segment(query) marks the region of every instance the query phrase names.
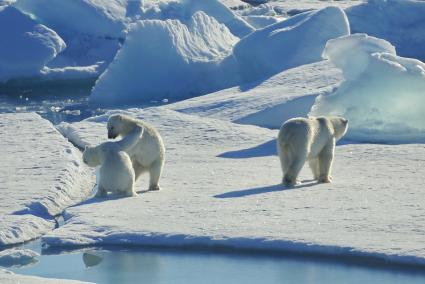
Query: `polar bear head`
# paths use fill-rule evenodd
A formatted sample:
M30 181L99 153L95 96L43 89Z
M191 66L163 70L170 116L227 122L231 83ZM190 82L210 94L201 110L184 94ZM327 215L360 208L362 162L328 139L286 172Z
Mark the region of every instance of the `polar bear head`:
M107 125L108 135L108 139L113 139L119 136L124 136L130 132L134 127L137 122L132 118L128 116L120 114L116 114L109 117Z
M100 165L100 161L97 149L97 147L92 147L86 146L83 153L83 162L89 166L91 167L95 167L99 165Z
M338 140L344 136L347 131L348 127L348 120L342 117L330 117L329 119L331 122L333 126L334 130L335 139Z

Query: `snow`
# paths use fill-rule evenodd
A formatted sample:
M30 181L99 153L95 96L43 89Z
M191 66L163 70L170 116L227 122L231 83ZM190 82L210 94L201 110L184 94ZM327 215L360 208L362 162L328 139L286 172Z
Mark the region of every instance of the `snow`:
M0 252L0 266L4 267L19 266L24 266L32 264L38 262L37 258L39 257L39 254L29 249L18 249L14 248L16 249L8 249L1 251Z
M421 202L425 197L422 179L424 173L425 149L423 145L408 144L395 146L371 144L346 144L337 147L334 168L334 184L317 184L311 181L311 175L307 167L301 172L302 185L291 189L280 186L281 174L278 159L275 155L275 138L278 131L180 113L161 107L142 110L130 109L125 112L141 118L157 127L164 139L166 146L166 167L161 182L163 191L142 193L137 198L105 199L90 199L83 204L66 210L64 225L43 237L43 242L51 246L72 246L116 244L137 245L190 246L221 246L234 248L319 253L334 255L370 256L395 262L425 264L424 231L417 229L425 226L425 212ZM106 115L67 125L72 132L71 139L78 143L96 144L106 139ZM142 182L137 185L138 191L147 189L146 176L142 176Z
M328 7L315 12L308 12L278 23L257 31L244 38L237 43L233 50L234 55L237 61L242 78L244 82L254 81L277 73L287 69L314 62L320 61L322 52L325 46L326 42L330 39L349 34L350 33L347 19L344 12L340 8L334 7Z
M62 68L72 66L87 66L96 64L102 61L111 62L125 37L125 30L129 21L126 17L127 0L81 0L63 1L49 0L20 0L13 4L13 5L20 10L33 16L39 22L52 28L63 38L67 45L67 49L63 53L50 63L49 67L54 68Z
M190 24L186 25L177 20L146 20L138 22L131 26L126 42L106 71L101 75L92 92L89 102L99 105L107 105L149 101L149 99L186 97L192 94L204 93L219 89L230 84L228 81L235 81L230 73L228 63L224 58L231 52L231 47L237 40L223 24L219 24L216 20L202 12L197 12L192 16ZM223 70L228 73L223 74ZM227 74L227 79L223 80Z
M421 1L401 0L374 0L355 6L348 8L346 12L350 22L352 33L365 33L369 35L387 40L396 47L398 54L405 57L410 57L419 59L425 61L425 50L422 48L425 44L425 36L423 31L425 30L425 2Z
M348 26L344 12L340 9L331 7L316 12L306 13L257 31L247 36L240 41L230 33L226 27L202 12L195 13L187 25L177 20L160 21L156 20L145 20L132 25L127 40L113 62L97 81L89 101L95 105L121 105L140 102L145 103L151 100L173 99L173 100L197 96L237 85L242 81L251 82L276 74L286 69L321 60L321 54L328 39L349 33Z
M130 24L138 20L153 19L161 20L174 19L184 22L190 21L192 15L199 11L203 11L213 17L219 22L225 24L236 36L243 37L255 29L239 16L217 0L202 1L192 0L131 1L125 0L75 0L62 3L55 0L19 0L13 5L24 12L33 15L36 20L52 28L63 37L68 46L64 53L55 60L50 67L81 66L93 65L100 61L111 62L125 39Z
M321 62L305 65L287 70L271 77L265 80L246 84L240 86L218 91L214 93L198 97L193 98L168 105L165 107L185 113L215 118L245 124L249 124L269 128L279 129L283 122L290 118L300 116L306 116L314 103L316 97L320 94L326 94L331 92L342 82L343 78L340 71L327 61L321 61Z
M276 18L271 16L245 16L244 19L254 27L258 29L263 28L265 27L276 23L280 20Z
M17 284L15 283L24 284L44 284L48 283L57 284L75 284L90 283L88 282L83 282L71 280L57 279L50 278L46 278L31 276L27 276L16 274L12 272L2 269L0 269L0 282L3 284Z
M197 0L161 0L159 1L142 1L139 13L140 19L157 19L162 20L173 19L177 19L185 23L190 20L195 13L201 11L216 19L220 23L225 24L233 34L238 37L242 37L254 31L255 29L238 15L231 10L218 0L201 1Z
M308 11L322 9L329 6L335 6L344 9L348 8L352 6L360 4L366 0L320 0L322 1L314 0L301 0L303 1L295 0L270 0L266 3L258 6L266 5L270 6L277 12L282 15L292 16L296 14ZM236 2L233 6L237 7ZM255 2L253 1L248 1L246 2ZM244 8L249 10L251 8Z
M2 82L19 77L29 77L37 75L41 68L58 55L66 46L64 42L56 32L45 26L37 23L29 17L13 7L7 6L5 7L0 7L0 35L2 42L0 46L0 82Z
M91 171L83 165L79 151L61 135L57 131L50 123L34 113L17 113L15 114L0 114L0 149L2 149L2 162L5 166L0 168L0 190L2 194L2 205L0 209L0 246L19 243L33 239L51 230L56 226L52 216L60 214L63 209L84 199L91 193L93 183L91 179L93 176Z
M352 140L361 141L400 143L425 142L425 97L423 91L425 87L425 64L418 60L396 56L394 47L384 40L368 36L364 34L357 34L329 41L323 55L342 70L346 79L333 94L319 96L312 110L311 115L341 115L349 119L350 127L346 137Z
M91 65L89 66L71 66L59 68L54 68L44 67L41 71L41 80L79 80L90 79L94 80L98 77L100 73L100 69L99 65Z
M101 36L121 37L126 23L126 12L127 0L76 0L70 1L42 0L19 0L13 5L22 11L34 15L36 19L49 26L59 33L77 32L77 33Z

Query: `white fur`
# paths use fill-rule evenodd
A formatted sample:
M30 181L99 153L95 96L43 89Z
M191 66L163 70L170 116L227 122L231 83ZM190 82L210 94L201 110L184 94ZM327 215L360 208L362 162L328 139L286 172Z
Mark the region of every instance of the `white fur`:
M143 127L144 131L143 134L136 145L127 151L132 161L136 180L137 180L140 175L145 172L149 172L150 176L149 186L149 190L160 190L159 181L164 164L165 154L165 148L161 136L155 128L139 120L123 115L113 115L109 118L107 127L108 129L108 138L115 138L118 136L126 137L135 127Z
M299 183L297 179L298 175L306 160L309 160L309 165L313 173L314 178L320 182L332 182L331 169L334 156L335 143L346 133L348 125L348 121L341 117L311 117L309 118L295 118L287 120L281 127L278 136L277 147L283 173L283 183L286 185L293 185Z
M99 171L100 176L98 186L98 191L96 196L106 196L108 192L120 194L127 196L136 196L136 193L134 189L135 173L129 155L125 152L136 144L143 132L143 128L138 128L133 131L132 134L117 142L106 142L94 147L86 147L83 154L83 160L88 166L95 167L101 164Z

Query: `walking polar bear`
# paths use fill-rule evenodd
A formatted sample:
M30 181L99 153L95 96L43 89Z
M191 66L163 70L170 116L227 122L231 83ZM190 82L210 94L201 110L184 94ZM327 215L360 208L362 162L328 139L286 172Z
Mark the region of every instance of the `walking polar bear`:
M345 135L348 125L348 120L341 117L312 117L308 118L295 118L287 120L281 127L278 136L277 147L283 173L283 184L291 186L300 183L297 179L298 175L306 160L309 160L309 165L313 173L314 178L320 182L327 183L332 182L331 170L334 154L335 144L339 139Z
M125 115L119 114L110 116L107 124L108 138L114 139L119 136L126 137L134 128L141 127L144 129L143 134L136 144L127 151L131 159L135 175L136 181L140 175L145 172L149 172L150 177L149 186L149 190L160 190L159 181L164 164L165 154L165 148L161 137L157 130L151 126L141 121Z
M128 196L137 196L134 187L135 175L129 155L125 152L127 151L136 145L143 133L143 127L137 127L130 134L120 141L116 142L106 142L94 147L90 147L86 146L83 155L83 162L92 167L96 167L100 164L99 175L98 190L96 194L97 197L106 196L107 192L111 192Z

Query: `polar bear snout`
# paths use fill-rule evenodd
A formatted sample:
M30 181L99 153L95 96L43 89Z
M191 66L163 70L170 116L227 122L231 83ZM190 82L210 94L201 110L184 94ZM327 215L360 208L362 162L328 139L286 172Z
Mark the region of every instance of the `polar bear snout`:
M115 139L118 135L111 133L108 132L108 139Z

